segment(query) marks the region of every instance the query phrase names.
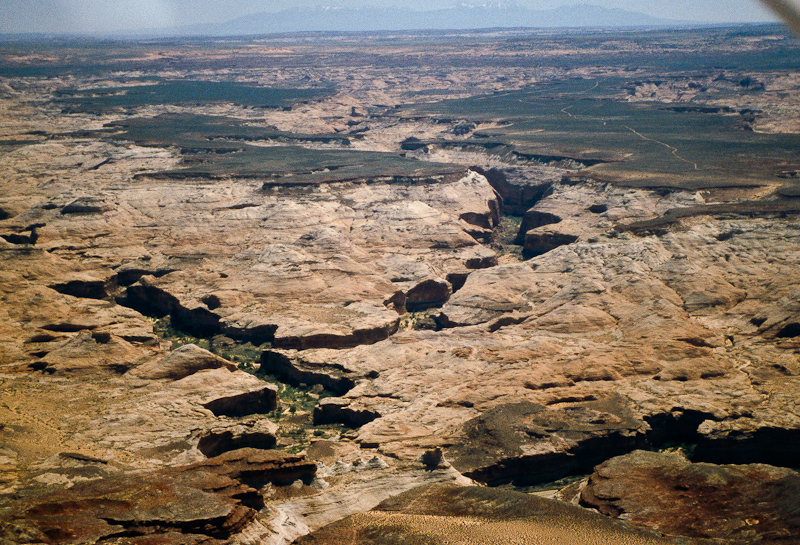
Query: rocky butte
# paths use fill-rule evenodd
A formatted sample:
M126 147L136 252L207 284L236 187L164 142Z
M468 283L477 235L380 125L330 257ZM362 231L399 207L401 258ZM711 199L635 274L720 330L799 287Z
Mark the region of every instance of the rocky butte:
M800 287L800 181L800 49L782 28L768 26L692 30L559 33L527 31L290 36L216 41L184 40L103 44L9 42L0 52L0 543L268 544L401 543L796 543L800 530Z

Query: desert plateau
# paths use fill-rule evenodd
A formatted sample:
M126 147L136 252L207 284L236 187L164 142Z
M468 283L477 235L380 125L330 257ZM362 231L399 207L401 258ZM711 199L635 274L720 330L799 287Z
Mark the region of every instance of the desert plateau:
M0 544L274 545L303 544L800 544L800 40L777 24L670 29L321 32L230 38L5 40L0 43Z

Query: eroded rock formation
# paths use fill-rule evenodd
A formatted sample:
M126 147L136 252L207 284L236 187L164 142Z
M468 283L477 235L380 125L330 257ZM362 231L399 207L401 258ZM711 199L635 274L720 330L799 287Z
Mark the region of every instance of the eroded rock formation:
M524 40L480 39L471 53L504 65L502 76L463 60L460 41L437 50L411 44L362 62L363 47L337 43L332 54L317 58L305 42L221 50L213 59L190 49L169 50L195 68L182 70L160 53L136 49L113 74L15 78L1 77L0 339L0 536L9 542L252 543L338 543L345 534L367 544L411 540L445 544L452 533L477 544L512 535L523 542L656 543L665 541L603 517L525 495L467 485L531 485L598 468L581 494L584 504L666 534L766 543L796 533L796 510L780 494L796 495L796 472L754 464L796 467L800 438L800 309L796 279L800 258L796 169L791 139L774 165L721 181L716 164L697 165L671 146L627 127L615 150L589 149L582 135L561 146L494 140L506 129L526 138L548 129L514 125L479 106L470 119L395 106L431 102L429 92L447 83L440 98L456 98L566 80L577 88L569 104L586 98L606 79L631 78L627 68L530 68ZM668 81L641 79L600 99L618 104L677 101L664 112L735 117L744 128L776 133L797 128L797 76L776 70L757 75L764 88L743 91L736 74L671 74ZM216 64L251 54L229 77L272 86L337 84L316 98L270 109L222 101L101 108L64 103L65 94L134 85L162 69L180 78L216 78ZM674 171L658 174L607 168L630 158L623 151L634 141L660 151ZM636 449L660 450L677 443L691 446L694 461L641 451L605 462ZM572 107L557 96L549 118L560 130ZM752 51L780 40L757 33L736 45ZM602 48L586 43L547 54L601 54ZM655 482L674 499L667 507L645 493ZM264 163L241 165L254 149L274 151ZM401 71L386 60L406 46ZM250 69L250 62L275 62L278 68ZM652 519L654 504L670 521ZM738 489L748 502L728 501Z
M716 465L690 462L680 454L664 454L636 451L628 455L612 459L598 466L579 495L581 503L592 507L607 515L657 530L665 534L736 543L767 542L771 543L792 542L800 530L800 517L795 500L800 492L800 478L796 471L759 464L751 465Z
M0 538L10 543L82 543L124 540L129 543L146 543L156 541L166 544L209 543L225 543L234 535L267 533L258 519L258 511L265 503L258 490L268 484L286 488L296 481L308 484L315 478L316 466L299 457L273 451L242 449L197 463L151 473L129 474L123 472L98 469L109 462L73 456L87 478L68 489L34 495L16 503L11 509L4 509L4 521L0 526ZM294 487L295 495L301 487Z

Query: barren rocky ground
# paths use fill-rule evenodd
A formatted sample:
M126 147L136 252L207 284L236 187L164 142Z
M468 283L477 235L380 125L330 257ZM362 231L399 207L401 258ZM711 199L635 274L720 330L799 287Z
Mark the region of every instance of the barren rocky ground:
M272 543L488 543L502 535L521 543L793 543L796 535L800 438L799 184L797 45L778 27L756 28L641 34L478 33L436 37L430 35L289 37L249 41L73 45L3 44L0 59L0 543ZM689 119L680 135L632 128L637 119ZM692 137L710 121L726 128L717 147ZM253 100L253 87L285 89L286 97ZM560 499L534 498L532 486ZM556 495L559 479L578 479ZM220 96L190 96L195 86ZM594 128L591 139L571 122Z

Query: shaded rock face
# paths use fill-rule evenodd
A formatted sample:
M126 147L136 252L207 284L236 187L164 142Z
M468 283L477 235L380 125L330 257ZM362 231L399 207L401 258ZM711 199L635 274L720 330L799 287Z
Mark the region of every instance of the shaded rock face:
M104 274L100 274L99 271L87 274L78 274L71 278L64 278L49 287L61 293L81 298L102 299L109 297L115 293L117 276L109 271Z
M563 218L548 212L541 212L531 207L524 215L520 226L518 234L514 242L519 245L523 245L525 241L525 236L527 232L533 229L547 225L554 224L561 222Z
M646 545L672 542L657 535L636 530L626 525L578 508L527 494L476 487L458 487L443 485L431 485L417 488L384 501L371 511L350 517L322 528L296 541L300 545L329 545L352 542L371 544L423 543L427 545L434 545L457 542L480 545L502 542L526 544L617 544Z
M559 181L562 173L557 169L529 167L510 167L500 168L494 167L486 169L479 167L471 167L475 171L483 174L502 199L504 210L506 214L520 215L524 214L550 192L553 183Z
M225 475L258 489L270 483L280 486L286 486L294 483L299 480L308 485L313 480L317 468L316 464L305 459L303 455L290 454L278 451L247 448L242 448L187 466L186 471L200 470L220 475Z
M313 418L316 424L340 423L356 428L368 423L382 416L378 411L353 407L350 401L339 398L326 398L319 403L315 408Z
M178 299L154 284L155 278L142 277L134 284L128 287L124 295L118 298L118 302L145 314L161 317L170 315L175 326L191 334L201 337L211 336L222 331L218 316L210 311L204 303L182 305Z
M754 426L745 424L743 427L705 423L700 430L694 460L722 463L726 462L742 464L755 463L767 463L787 467L797 467L796 454L800 448L800 430L775 426Z
M490 249L483 246L477 248L468 250L463 255L464 263L467 269L481 269L490 268L498 265L498 258L497 253ZM463 285L463 281L458 286L458 290ZM467 275L465 275L464 280L465 280ZM456 288L454 285L454 292Z
M244 372L225 367L201 371L171 383L166 390L185 399L195 400L216 416L240 417L255 414L266 414L277 408L277 387Z
M114 203L111 203L102 198L92 197L79 197L62 208L59 212L63 215L78 214L99 214L110 211L114 209Z
M424 280L416 285L408 291L405 306L407 310L411 312L423 310L430 308L439 307L449 299L452 293L452 286L446 280L434 278Z
M528 231L525 236L525 242L523 248L523 255L527 257L534 257L548 252L560 246L567 245L572 243L578 240L579 236L575 234L552 229L538 232L534 231Z
M257 420L257 421L244 423L233 426L223 426L204 431L200 436L196 447L201 453L209 458L218 456L230 451L247 448L262 449L270 449L276 446L277 440L278 426L267 420Z
M0 525L0 537L11 543L82 543L120 539L138 543L150 539L163 544L224 543L235 534L240 534L256 522L257 512L264 504L258 490L268 484L284 486L298 480L312 482L317 466L296 455L252 449L241 449L198 463L145 474L118 474L78 484L69 489L31 497L19 502L4 512L4 523Z
M764 465L717 465L690 462L681 455L636 451L630 454L612 459L597 467L580 495L581 504L594 508L611 517L622 518L639 526L648 527L668 535L707 539L728 543L792 543L800 533L800 511L796 501L800 494L800 476L796 471Z
M577 403L560 410L525 402L498 406L465 424L464 437L458 444L447 449L447 455L455 467L467 476L490 485L506 484L510 482L521 486L555 480L566 474L579 474L587 471L597 463L616 453L624 453L646 444L646 424L638 420L622 398L613 397L602 401Z
M16 245L31 245L35 244L38 239L38 235L34 229L27 234L23 233L9 233L0 235L0 238L4 239L8 243Z
M324 351L291 351L276 349L270 349L263 352L260 359L261 370L268 373L279 377L283 380L295 385L303 383L319 384L337 394L344 394L356 385L352 377L357 377L344 368L336 370L330 369L326 364ZM314 358L314 355L322 356Z

